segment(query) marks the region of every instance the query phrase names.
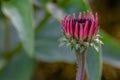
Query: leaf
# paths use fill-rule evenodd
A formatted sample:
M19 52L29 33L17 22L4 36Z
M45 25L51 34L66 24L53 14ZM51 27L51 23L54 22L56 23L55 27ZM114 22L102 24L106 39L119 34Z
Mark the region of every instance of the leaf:
M6 65L7 62L4 58L0 57L0 73Z
M38 8L45 8L45 6L47 2L51 2L53 0L32 0L32 4L33 4Z
M85 11L90 10L90 7L87 1L85 0L78 0L82 8L82 11Z
M119 41L117 41L103 31L101 29L101 34L103 38L101 38L104 44L102 48L103 52L103 58L105 62L110 64L116 67L120 68L120 43L117 42Z
M5 29L4 28L4 23L1 17L0 20L0 55L2 51L3 53L4 49L3 47L4 43L4 34L3 36L4 32Z
M86 67L88 78L88 80L101 80L101 75L102 67L101 69L102 65L102 59L101 52L101 48L99 45L99 52L98 52L92 48L89 48L88 51L86 59Z
M72 52L71 51L69 48L64 46L65 47L59 47L59 41L58 41L62 34L61 33L60 23L56 21L57 20L52 17L50 18L49 19L45 24L44 27L42 27L39 31L36 36L35 47L36 58L39 60L45 61L48 62L64 61L66 62L73 63L75 60L75 54Z
M35 2L44 4L51 1L53 0L34 0Z
M98 52L99 50L98 44L92 43L89 45L92 47Z
M30 0L12 0L8 2L4 2L2 5L2 9L4 13L5 14L10 18L13 23L15 27L18 32L20 38L23 44L24 48L29 55L30 56L34 55L33 54L34 48L34 40L33 25L33 18L32 3L31 5Z
M62 9L58 8L55 4L51 3L47 3L46 7L47 7L48 10L52 15L53 16L57 19L60 20L64 17L65 14Z
M22 54L19 54L13 57L13 58L5 68L3 72L0 73L0 80L31 80L32 73L35 65L34 64L34 60L26 55L25 53L20 53Z

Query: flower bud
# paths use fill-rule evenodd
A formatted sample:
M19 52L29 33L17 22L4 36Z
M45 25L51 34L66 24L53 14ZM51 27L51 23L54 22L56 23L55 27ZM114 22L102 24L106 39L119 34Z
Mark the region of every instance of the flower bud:
M80 40L87 41L91 40L93 37L98 31L99 26L98 25L98 14L96 13L94 18L94 16L92 12L82 12L84 13L80 12L78 17L77 19L75 14L74 12L72 16L70 15L65 16L63 20L62 21L63 26L63 30L66 36L68 36L68 38L75 38L76 40Z
M72 14L74 15L67 15L63 18L62 22L63 28L63 32L67 41L64 42L68 42L71 46L72 47L74 46L76 50L76 47L80 48L81 46L85 46L90 44L94 42L98 37L96 37L99 27L98 24L98 15L99 14L95 13L95 17L92 12L80 12L78 16L78 18L77 18L75 13Z

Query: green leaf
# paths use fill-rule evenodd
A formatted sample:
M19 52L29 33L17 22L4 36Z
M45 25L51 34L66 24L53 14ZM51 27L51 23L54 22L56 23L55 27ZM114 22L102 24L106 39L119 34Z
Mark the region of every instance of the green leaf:
M99 52L98 52L93 48L89 48L88 51L86 59L86 66L87 72L88 80L101 80L101 75L102 67L101 69L102 65L102 59L101 52L101 48L99 45Z
M0 57L0 73L6 65L7 62L4 58Z
M90 6L88 4L86 0L78 0L82 8L82 11L90 10Z
M15 27L18 32L20 38L26 51L29 55L30 56L34 55L33 54L34 48L34 40L33 25L33 16L32 5L30 1L32 0L9 0L11 1L4 2L2 6L2 9L5 15L9 17L13 23Z
M59 41L58 41L62 34L61 32L61 28L60 24L57 20L52 17L50 18L49 19L45 24L44 27L42 27L39 31L36 36L35 47L36 58L39 60L45 61L48 62L64 61L66 62L73 63L75 60L75 54L72 52L71 51L69 47L64 47L66 46L62 47L59 47Z
M34 0L34 1L44 4L50 1L53 1L51 0Z
M65 14L62 9L61 9L54 4L52 3L47 3L46 8L47 6L48 11L52 14L52 16L59 20L61 20L64 16Z
M32 3L38 7L43 8L45 8L45 6L47 2L51 2L53 0L32 0Z
M2 18L0 18L0 55L4 50L3 46L4 44L4 34L3 36L4 33L5 28L4 30L5 26L4 28L5 25L4 22Z
M64 9L65 12L69 13L73 14L71 13L76 13L78 15L80 11L85 11L89 10L89 8L87 4L83 2L85 2L85 0L70 0L66 3L68 4L65 4ZM87 5L87 6L86 7L86 5Z
M120 43L117 42L119 41L117 41L103 31L101 29L101 34L103 38L101 38L104 44L102 48L103 52L103 57L104 61L116 67L120 68Z
M13 57L13 58L5 68L3 72L0 73L0 80L31 80L31 78L34 68L35 64L34 66L34 60L24 53L22 53L20 54Z

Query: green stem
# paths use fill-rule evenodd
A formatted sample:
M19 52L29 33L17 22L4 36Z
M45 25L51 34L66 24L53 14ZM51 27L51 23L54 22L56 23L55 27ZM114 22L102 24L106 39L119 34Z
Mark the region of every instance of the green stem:
M76 54L77 62L77 66L78 68L77 69L76 80L84 80L85 66L85 61L86 53L86 49L82 52L81 53L79 48L77 51L76 49Z

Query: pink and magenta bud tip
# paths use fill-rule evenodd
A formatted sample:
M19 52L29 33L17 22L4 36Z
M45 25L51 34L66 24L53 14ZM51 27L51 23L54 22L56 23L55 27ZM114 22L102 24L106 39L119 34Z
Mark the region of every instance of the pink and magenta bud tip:
M95 17L92 12L82 12L84 13L80 12L78 17L77 19L75 13L72 14L74 15L69 15L65 16L63 20L62 19L63 31L68 38L71 38L72 37L76 39L76 40L80 40L87 41L92 39L95 34L96 36L96 32L97 33L99 28L98 23L98 15L99 14L95 13Z

